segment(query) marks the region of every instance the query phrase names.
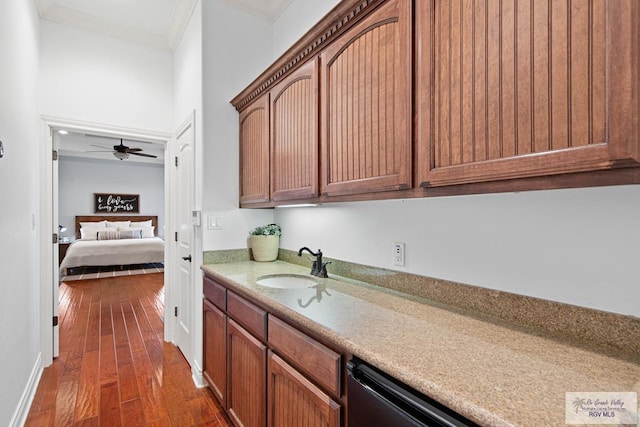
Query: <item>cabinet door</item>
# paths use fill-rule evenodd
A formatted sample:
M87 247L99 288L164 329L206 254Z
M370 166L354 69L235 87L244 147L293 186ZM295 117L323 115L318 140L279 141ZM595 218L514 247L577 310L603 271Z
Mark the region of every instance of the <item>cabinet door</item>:
M340 426L340 405L310 382L278 356L269 351L268 368L268 427L277 427L321 426L334 427Z
M559 174L637 165L640 158L638 139L638 16L639 2L632 0L610 1L600 0L584 1L488 0L472 2L462 0L416 1L417 67L416 91L419 180L423 187Z
M352 194L410 188L412 184L411 79L412 50L411 31L412 17L410 0L392 0L386 2L329 46L321 55L321 107L322 193L329 195Z
M241 112L239 117L240 127L240 205L269 201L269 124L268 95L264 95L255 101L248 107Z
M318 195L318 96L317 60L311 60L293 73L275 87L271 92L271 199L276 201L314 197Z
M229 369L228 394L228 414L236 426L255 427L264 427L266 420L265 416L266 410L266 347L234 321L229 319L227 323L228 337L228 365Z
M215 306L205 299L203 303L204 309L204 341L203 345L204 349L204 375L211 389L222 405L226 408L227 368L227 333L226 328L227 320L227 316Z

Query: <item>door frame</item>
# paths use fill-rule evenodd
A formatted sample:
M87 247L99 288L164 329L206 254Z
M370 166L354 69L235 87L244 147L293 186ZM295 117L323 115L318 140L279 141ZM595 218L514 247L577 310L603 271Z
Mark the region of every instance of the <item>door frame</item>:
M168 154L168 143L174 135L166 132L131 128L98 123L87 122L50 116L41 116L40 172L40 257L39 261L40 281L40 342L41 360L44 368L53 362L54 352L54 331L52 324L54 302L54 286L58 286L58 280L56 274L58 270L54 264L54 258L52 238L53 233L58 231L53 222L55 216L53 194L53 165L52 161L53 141L53 134L56 129L62 128L73 131L130 139L142 139L165 144L165 224L169 224L168 209L167 164L170 158ZM167 269L165 268L164 279L165 287L171 287L172 282L168 281ZM169 305L165 303L165 319L167 318L166 307ZM165 336L165 340L169 341L172 337ZM166 234L172 232L165 227Z
M198 174L202 172L199 160L200 145L201 137L199 133L196 110L192 110L175 130L174 136L169 142L166 152L170 162L166 163L168 168L165 176L168 181L166 185L170 192L165 200L167 204L167 224L171 224L171 235L167 237L172 242L166 246L170 248L165 255L165 277L167 281L171 281L172 285L169 289L165 289L165 307L174 307L179 303L178 274L179 264L177 259L178 253L177 243L173 235L178 229L178 223L179 217L177 209L177 173L174 162L178 151L177 137L189 127L193 128L193 171L193 209L200 217L200 225L195 225L192 246L192 273L191 277L193 293L191 297L193 310L190 321L191 325L191 358L187 360L191 368L193 382L198 387L205 387L206 383L202 373L202 280L203 274L201 269L197 267L203 264L202 224L205 220L202 213ZM178 327L177 320L173 313L167 312L165 319L165 340L175 343L175 336ZM167 321L170 317L172 321Z

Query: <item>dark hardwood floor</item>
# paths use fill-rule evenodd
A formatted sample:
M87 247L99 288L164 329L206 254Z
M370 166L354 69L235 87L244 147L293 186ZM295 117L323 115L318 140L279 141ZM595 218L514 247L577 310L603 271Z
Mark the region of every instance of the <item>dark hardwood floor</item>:
M212 426L227 426L231 425L209 390L195 388L189 366L176 346L163 341L163 274L151 274L61 283L60 288L60 355L43 373L27 420L26 426Z

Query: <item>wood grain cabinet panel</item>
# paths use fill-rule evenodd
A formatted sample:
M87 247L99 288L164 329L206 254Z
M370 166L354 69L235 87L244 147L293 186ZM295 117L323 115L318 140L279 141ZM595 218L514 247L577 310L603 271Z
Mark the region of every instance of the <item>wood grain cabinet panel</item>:
M228 392L228 414L236 426L255 427L264 427L266 422L266 375L267 351L266 346L229 318L227 323L228 339L228 367L229 371Z
M301 426L314 427L340 427L340 405L306 379L292 367L274 353L269 352L268 365L268 427L297 427Z
M268 94L265 94L240 113L239 119L240 127L239 131L240 143L240 204L247 204L265 202L269 200L269 103Z
M636 1L576 0L572 1L502 0L467 1L463 0L416 1L417 80L416 85L418 170L420 186L426 187L568 173L637 165L640 159L638 84L639 77L638 34L640 4Z
M392 0L386 2L340 37L321 54L321 106L322 194L331 195L365 193L410 188L412 184L411 80L412 72L412 2L408 0Z
M203 279L203 291L205 298L209 300L210 302L221 310L226 312L226 288L209 278L205 276Z
M226 328L227 320L227 316L220 310L208 301L204 299L204 328L203 332L204 340L204 348L203 354L204 364L203 373L211 389L224 408L226 406L227 376L227 332Z
M295 364L298 368L324 388L338 397L341 391L341 355L337 353L300 331L270 314L268 318L269 346L288 360Z
M274 87L271 93L271 199L275 201L305 198L318 196L318 92L317 60L311 60Z
M229 291L227 294L227 312L231 317L259 339L266 342L267 315L266 312L233 292Z

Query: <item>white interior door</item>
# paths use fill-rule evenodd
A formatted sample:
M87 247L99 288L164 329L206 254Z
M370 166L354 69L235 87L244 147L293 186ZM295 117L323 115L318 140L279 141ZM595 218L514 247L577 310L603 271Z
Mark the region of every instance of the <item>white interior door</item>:
M174 314L176 318L176 327L175 342L190 364L193 359L193 333L195 317L193 300L195 275L194 268L194 252L195 224L193 216L195 199L194 182L194 121L192 117L178 130L176 138L176 195L177 243L177 257L178 273L177 284Z

